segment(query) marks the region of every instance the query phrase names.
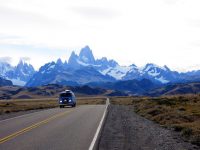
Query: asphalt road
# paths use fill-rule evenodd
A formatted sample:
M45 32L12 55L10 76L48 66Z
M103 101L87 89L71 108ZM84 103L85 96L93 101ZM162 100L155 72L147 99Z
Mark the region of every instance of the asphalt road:
M64 108L62 109L58 108L46 110L26 115L6 120L0 122L0 150L86 150L89 148L92 141L94 137L96 132L105 110L106 105L86 105L82 106L79 106L75 108Z

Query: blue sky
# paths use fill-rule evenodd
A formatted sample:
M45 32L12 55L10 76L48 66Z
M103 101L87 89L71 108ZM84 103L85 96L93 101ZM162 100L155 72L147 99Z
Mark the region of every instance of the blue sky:
M9 58L13 65L17 63L21 57L30 58L30 63L34 65L37 69L45 63L56 59L60 57L63 60L67 60L72 50L75 50L77 54L83 46L89 45L97 59L104 56L117 60L122 65L127 65L134 64L141 66L150 62L160 65L167 65L171 68L181 71L200 69L200 63L199 59L200 53L200 0L194 0L190 1L186 0L122 0L66 0L0 0L0 52L2 59Z

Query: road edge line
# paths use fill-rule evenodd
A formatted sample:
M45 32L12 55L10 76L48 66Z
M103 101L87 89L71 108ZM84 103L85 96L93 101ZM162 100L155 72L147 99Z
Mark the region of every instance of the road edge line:
M11 134L4 137L0 138L0 144L2 144L20 135L30 131L43 125L48 123L53 120L55 120L55 119L63 116L70 113L71 112L75 110L71 110L69 111L61 112L52 116L41 121L35 123L29 126L19 130Z
M88 150L93 150L96 142L98 138L98 136L102 127L105 117L107 113L107 109L110 103L109 102L109 98L107 98L106 104L106 108L105 109L102 117L98 127L92 141Z

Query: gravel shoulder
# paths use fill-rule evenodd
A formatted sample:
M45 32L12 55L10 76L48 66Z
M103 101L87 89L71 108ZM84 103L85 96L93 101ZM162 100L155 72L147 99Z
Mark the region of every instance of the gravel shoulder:
M146 119L136 114L133 110L133 106L113 105L109 105L107 117L99 140L98 147L99 150L127 150L195 150L200 148L187 142L182 139L179 134L171 130L166 129L153 122Z

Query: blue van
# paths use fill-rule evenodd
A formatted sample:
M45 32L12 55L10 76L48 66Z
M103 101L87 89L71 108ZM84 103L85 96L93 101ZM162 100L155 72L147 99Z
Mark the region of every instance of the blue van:
M73 92L69 90L66 90L64 91L59 94L59 104L60 108L64 108L64 106L67 106L76 107L76 100L75 96Z

